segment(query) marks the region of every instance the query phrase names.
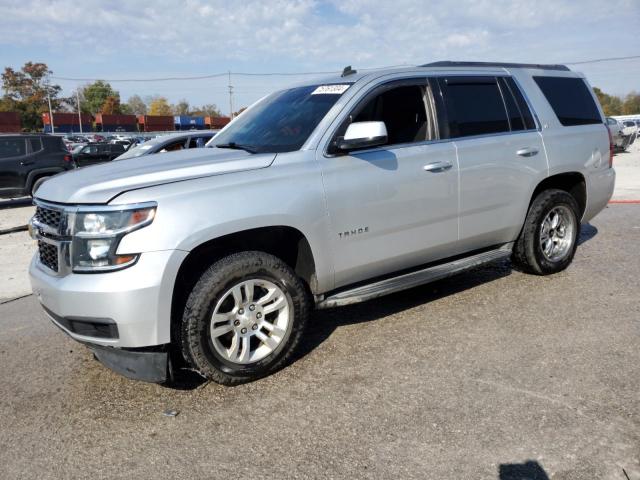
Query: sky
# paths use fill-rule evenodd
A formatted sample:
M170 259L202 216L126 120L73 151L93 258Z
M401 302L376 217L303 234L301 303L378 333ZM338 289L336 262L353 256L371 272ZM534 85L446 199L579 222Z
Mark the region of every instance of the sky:
M223 113L229 113L228 76L196 80L123 82L114 80L199 76L231 71L234 111L273 91L315 76L240 75L236 73L287 73L340 71L348 64L355 69L402 65L416 65L439 60L502 61L541 63L567 63L595 59L640 55L640 0L441 0L437 1L401 0L208 0L130 0L0 0L0 67L20 68L26 61L45 62L53 72L54 81L68 94L88 81L59 78L108 79L124 101L132 94L165 96L173 103L185 98L193 105L216 103ZM623 95L633 90L640 91L640 58L631 60L577 65L570 68L584 72L591 84L613 94Z

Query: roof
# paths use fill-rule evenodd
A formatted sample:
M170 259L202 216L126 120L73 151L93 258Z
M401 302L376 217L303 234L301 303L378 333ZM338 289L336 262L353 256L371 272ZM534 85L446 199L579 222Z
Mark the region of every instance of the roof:
M415 72L424 69L470 68L480 68L496 70L506 68L517 68L536 69L569 72L572 72L567 66L559 64L538 64L516 63L490 62L454 61L438 61L416 66L409 66L374 69L362 69L358 70L345 76L338 74L322 77L312 78L295 83L292 87L301 86L331 84L353 84L365 77L374 77L386 74L409 72Z
M421 65L421 67L487 67L510 68L524 68L548 70L567 71L571 71L567 66L559 64L537 64L515 63L493 62L454 61L439 61Z

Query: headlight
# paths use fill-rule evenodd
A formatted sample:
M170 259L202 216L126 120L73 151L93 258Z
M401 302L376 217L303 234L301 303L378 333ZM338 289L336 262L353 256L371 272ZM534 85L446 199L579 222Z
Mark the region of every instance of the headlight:
M92 211L87 207L78 211L73 220L73 237L71 250L72 264L74 272L90 272L109 271L124 268L136 262L138 255L133 254L123 255L116 254L119 243L123 236L133 231L149 225L154 219L156 208L156 204L132 205L131 206L111 207Z

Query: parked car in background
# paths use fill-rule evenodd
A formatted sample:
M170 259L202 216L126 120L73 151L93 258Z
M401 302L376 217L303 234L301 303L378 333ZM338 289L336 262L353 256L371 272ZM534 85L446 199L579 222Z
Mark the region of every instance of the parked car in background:
M623 128L623 132L628 135L636 135L637 137L638 129L638 125L635 120L626 120L622 122Z
M24 135L17 134L15 135L0 135L0 197L6 198L32 195L46 179L56 174L74 168L72 157L65 147L61 137L42 134Z
M92 143L83 146L77 147L72 153L74 161L78 167L83 167L110 161L124 153L126 150L125 145L105 143Z
M628 140L623 133L623 125L616 119L611 117L607 117L606 120L607 125L611 134L614 147L615 150L621 151L625 149L627 144Z
M165 135L146 141L140 145L132 148L117 158L120 160L137 157L145 155L196 148L200 148L204 147L206 143L214 137L217 131L188 131L183 133Z

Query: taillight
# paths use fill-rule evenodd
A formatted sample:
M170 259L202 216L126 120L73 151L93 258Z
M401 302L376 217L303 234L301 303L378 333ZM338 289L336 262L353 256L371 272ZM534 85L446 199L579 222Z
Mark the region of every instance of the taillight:
M64 160L65 162L70 163L72 160L72 156L68 154L64 155Z
M605 125L607 129L609 140L609 168L612 168L613 163L614 151L614 146L612 134L610 129L608 125Z

